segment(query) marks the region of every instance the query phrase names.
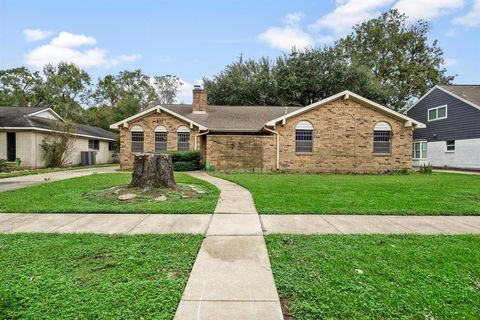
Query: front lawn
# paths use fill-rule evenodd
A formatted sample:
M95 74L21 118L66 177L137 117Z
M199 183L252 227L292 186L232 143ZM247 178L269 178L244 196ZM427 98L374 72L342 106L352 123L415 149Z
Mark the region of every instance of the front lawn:
M202 241L202 236L194 235L105 236L88 234L76 235L44 234L15 234L13 235L0 235L0 319L172 319L183 292L191 269Z
M174 193L165 201L155 201L153 196L149 197L145 196L126 201L120 200L107 189L116 186L127 185L131 179L131 173L111 173L107 174L94 174L87 176L52 182L20 189L8 191L0 193L0 212L18 212L23 213L27 212L50 213L213 213L219 194L218 189L209 183L192 177L184 173L175 173L176 182L186 185L193 185L205 192L194 198L183 198L180 193Z
M367 214L423 215L480 215L480 176L442 173L436 173L429 175L413 174L407 175L318 175L296 174L254 174L250 173L228 174L213 174L239 184L247 188L252 193L257 210L263 214Z
M297 320L320 319L480 319L480 236L430 236L408 235L397 236L363 235L324 235L318 236L286 235L268 235L266 240L275 280L285 313L290 314Z

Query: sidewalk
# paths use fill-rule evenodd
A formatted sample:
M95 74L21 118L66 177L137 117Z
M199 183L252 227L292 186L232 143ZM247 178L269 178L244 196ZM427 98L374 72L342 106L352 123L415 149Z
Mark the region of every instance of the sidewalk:
M227 319L232 320L241 319L278 320L283 319L280 303L273 277L259 217L257 213L250 193L245 189L233 183L218 178L212 177L202 172L196 172L191 175L216 185L221 191L220 198L213 216L206 233L206 237L200 249L175 317L176 320L191 319Z
M117 166L113 166L109 167L104 167L81 169L61 171L47 173L41 174L36 174L16 177L6 178L0 179L0 192L10 190L16 189L38 184L44 183L48 181L54 181L67 179L89 175L95 173L109 173L114 172L120 168Z

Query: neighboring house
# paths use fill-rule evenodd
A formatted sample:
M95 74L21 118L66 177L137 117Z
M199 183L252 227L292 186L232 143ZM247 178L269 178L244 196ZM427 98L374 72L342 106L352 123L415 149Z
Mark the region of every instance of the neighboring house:
M40 145L45 137L53 132L58 131L59 125L65 121L50 108L26 107L0 107L0 159L6 159L13 162L17 158L21 158L21 167L37 168L45 166L43 155L43 151ZM108 163L114 161L115 145L118 135L103 129L86 125L75 124L72 134L75 138L72 152L67 164L76 165L80 164L81 157L80 151L96 151L96 163Z
M436 167L480 170L480 85L437 85L428 92L405 112L410 117L427 124L426 128L416 130L414 134L413 165L420 165L429 163Z
M196 86L193 91L193 105L158 105L109 126L120 131L120 163L123 170L133 167L134 153L151 152L160 152L164 150L201 150L204 163L208 163L216 170L325 172L380 172L404 168L411 168L412 136L414 128L425 126L421 123L351 92L345 91L305 107L263 106L215 106L207 105L207 92Z

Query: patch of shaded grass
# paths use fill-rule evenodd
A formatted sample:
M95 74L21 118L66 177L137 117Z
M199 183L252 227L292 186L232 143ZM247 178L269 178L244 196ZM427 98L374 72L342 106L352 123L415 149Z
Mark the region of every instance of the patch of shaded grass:
M116 197L95 197L94 195L111 187L127 185L131 179L131 173L109 173L107 174L94 174L87 176L65 180L51 182L39 185L0 193L0 212L28 212L51 213L213 213L219 196L219 191L215 186L184 173L175 173L175 178L178 183L196 186L205 192L197 196L184 198L179 194L173 194L166 202L150 201L150 197L143 198L144 201L121 201Z
M257 210L263 214L386 214L409 215L480 215L480 207L477 200L480 196L480 176L456 174L436 173L429 175L412 174L408 175L330 175L286 174L254 174L250 173L224 174L215 173L214 175L239 184L245 187L252 193Z
M203 237L199 235L153 235L131 236L106 236L87 234L74 235L48 234L16 234L12 235L0 235L0 319L172 319L181 297Z
M293 235L268 235L266 240L275 280L281 300L285 303L284 309L297 319L480 319L480 288L478 284L480 280L480 236L467 235L462 236L376 235L321 235L315 236Z

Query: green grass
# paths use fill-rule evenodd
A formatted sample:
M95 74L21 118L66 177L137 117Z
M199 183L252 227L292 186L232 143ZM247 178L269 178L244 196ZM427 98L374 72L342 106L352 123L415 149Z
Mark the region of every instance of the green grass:
M15 234L13 235L0 235L0 319L172 319L184 289L191 269L202 240L202 236L186 235L103 236L90 234L74 235L46 234Z
M62 171L66 171L83 169L96 168L109 167L114 166L118 166L118 164L104 163L105 164L100 164L88 166L74 166L58 168L51 168L29 169L21 169L9 172L0 172L0 179L4 178L8 178L22 176L37 174L41 174Z
M131 179L131 173L110 173L108 174L94 174L87 176L52 182L39 185L0 193L0 212L21 212L56 213L213 213L219 194L218 189L212 185L183 173L176 173L175 178L178 183L190 184L199 186L207 192L197 198L187 199L179 198L173 201L157 202L145 201L141 202L133 201L123 201L116 199L108 199L100 197L92 198L91 193L97 190L102 190L119 185L127 185Z
M252 192L257 210L263 214L357 214L438 215L480 215L480 176L442 173L436 173L429 175L414 174L406 175L316 175L294 174L262 174L241 173L237 174L216 174L214 175L242 185Z
M480 236L426 236L412 235L394 236L366 235L325 235L317 236L285 235L268 235L266 240L276 284L282 302L296 320L334 319L480 319Z

